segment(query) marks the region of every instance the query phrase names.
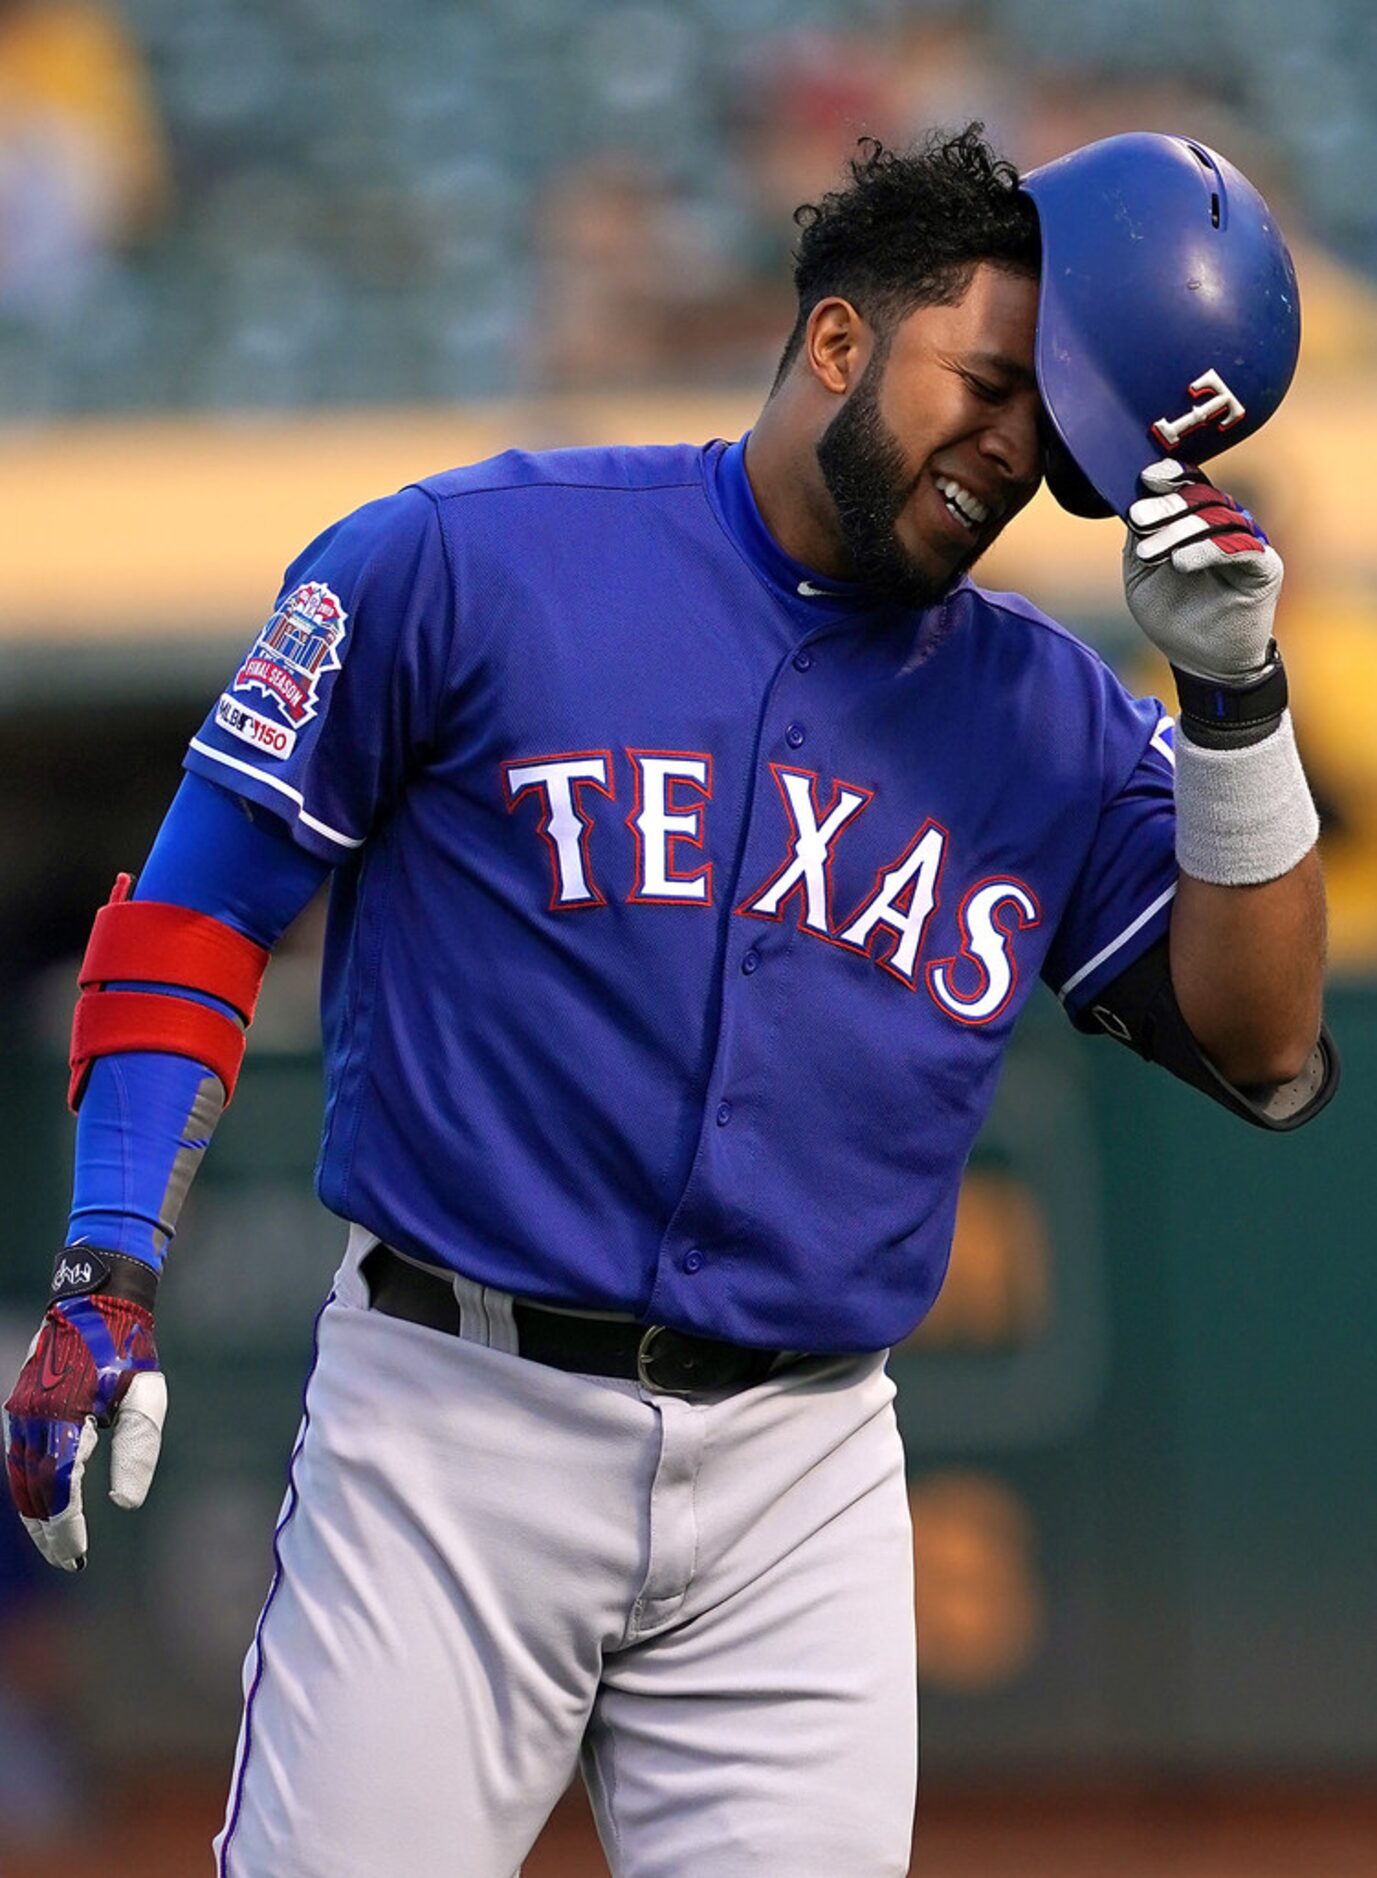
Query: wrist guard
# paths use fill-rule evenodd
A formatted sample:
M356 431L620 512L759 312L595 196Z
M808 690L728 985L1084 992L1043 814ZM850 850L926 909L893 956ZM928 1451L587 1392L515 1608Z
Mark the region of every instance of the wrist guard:
M1261 741L1278 729L1289 701L1288 679L1274 640L1270 642L1266 661L1256 674L1234 680L1212 679L1172 665L1180 705L1180 727L1184 736L1200 747L1216 749L1238 749Z
M50 1302L97 1295L134 1304L151 1314L155 1304L159 1275L151 1264L127 1254L79 1244L65 1247L57 1254L52 1279Z
M1294 867L1318 840L1319 822L1297 751L1289 711L1284 711L1274 730L1254 742L1235 747L1208 747L1185 735L1177 739L1175 780L1176 852L1180 869L1198 881L1229 887L1258 885L1280 877Z

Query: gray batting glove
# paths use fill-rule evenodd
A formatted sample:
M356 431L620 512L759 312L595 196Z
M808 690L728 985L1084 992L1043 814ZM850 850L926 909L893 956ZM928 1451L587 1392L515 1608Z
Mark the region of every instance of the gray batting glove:
M1123 558L1125 593L1129 610L1143 632L1177 669L1233 683L1260 670L1268 661L1275 611L1284 573L1282 559L1249 514L1187 465L1165 458L1145 468L1139 480L1150 493L1130 506Z

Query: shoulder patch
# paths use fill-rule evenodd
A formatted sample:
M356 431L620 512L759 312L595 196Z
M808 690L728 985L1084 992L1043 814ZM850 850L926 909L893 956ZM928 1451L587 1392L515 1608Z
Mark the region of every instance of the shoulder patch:
M317 714L319 689L324 677L341 666L347 614L336 594L321 581L301 584L282 600L237 672L220 704L235 703L249 693L258 693L281 713L293 733ZM217 720L222 727L283 757L290 750L271 748L248 722L238 728L226 720L217 708Z
M222 693L216 704L214 716L217 727L244 741L268 756L283 760L291 754L297 740L297 731L268 718L240 703L228 693Z

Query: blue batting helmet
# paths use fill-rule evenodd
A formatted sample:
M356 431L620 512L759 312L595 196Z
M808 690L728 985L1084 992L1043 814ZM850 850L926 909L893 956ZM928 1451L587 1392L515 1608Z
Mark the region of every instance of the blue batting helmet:
M1135 132L1093 143L1028 173L1022 183L1040 218L1042 261L1036 345L1038 386L1050 421L1047 483L1062 506L1080 515L1125 515L1147 462L1168 453L1196 465L1258 431L1280 404L1293 376L1299 345L1299 297L1292 259L1267 205L1245 176L1218 154L1189 138Z

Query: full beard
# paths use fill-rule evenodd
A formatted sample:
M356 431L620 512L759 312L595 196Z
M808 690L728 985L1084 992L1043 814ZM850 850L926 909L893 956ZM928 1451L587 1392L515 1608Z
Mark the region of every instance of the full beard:
M927 573L902 545L894 524L920 478L909 476L902 448L881 417L877 400L885 362L883 346L872 357L855 389L825 430L815 449L821 473L836 512L842 539L856 578L895 604L913 608L924 608L944 596L964 569L965 561L940 580Z

